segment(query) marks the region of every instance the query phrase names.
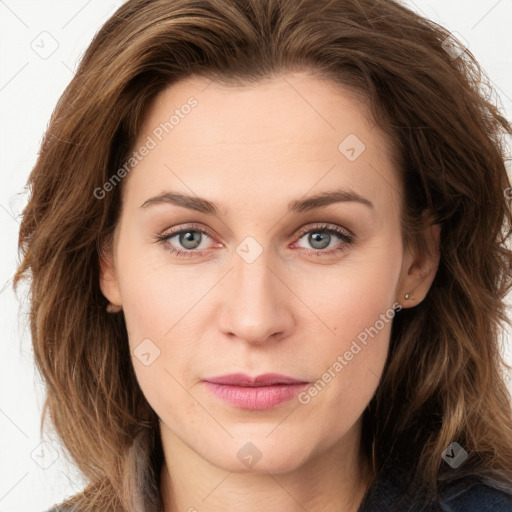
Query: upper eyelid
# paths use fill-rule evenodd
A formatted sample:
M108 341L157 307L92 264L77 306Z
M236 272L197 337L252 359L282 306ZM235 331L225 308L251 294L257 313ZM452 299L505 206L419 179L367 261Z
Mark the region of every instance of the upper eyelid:
M306 225L297 232L299 233L295 236L301 237L305 234L311 231L315 231L316 230L321 231L323 230L333 232L340 234L340 231L354 239L355 235L348 229L342 226L335 226L329 223L317 223L317 225L311 226Z

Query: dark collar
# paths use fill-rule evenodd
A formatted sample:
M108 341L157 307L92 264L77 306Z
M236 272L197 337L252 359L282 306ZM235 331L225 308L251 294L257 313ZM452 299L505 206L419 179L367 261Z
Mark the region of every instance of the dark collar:
M359 512L439 512L450 510L462 510L470 512L478 512L485 510L500 512L512 512L512 486L509 492L503 489L499 484L488 481L476 475L456 475L439 482L439 496L434 499L430 499L419 490L408 494L405 492L406 482L405 473L389 469L380 473L369 488L358 511Z

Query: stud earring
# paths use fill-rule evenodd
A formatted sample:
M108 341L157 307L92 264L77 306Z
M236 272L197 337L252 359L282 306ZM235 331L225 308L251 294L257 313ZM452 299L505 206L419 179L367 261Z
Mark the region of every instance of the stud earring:
M410 299L411 296L410 293L406 293L404 296L404 297L406 300Z

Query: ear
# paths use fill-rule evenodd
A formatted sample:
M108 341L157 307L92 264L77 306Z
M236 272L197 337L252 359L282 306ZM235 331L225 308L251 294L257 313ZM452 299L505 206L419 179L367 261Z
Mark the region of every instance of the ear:
M422 242L419 247L410 247L405 249L398 291L397 302L401 304L403 308L414 307L423 301L429 290L436 274L439 265L440 255L440 240L441 224L433 224L432 217L425 211L423 217L425 226L421 234ZM405 299L405 294L409 294L408 299Z
M111 304L118 306L122 306L121 298L114 260L113 242L108 240L101 248L99 252L100 288L103 294Z

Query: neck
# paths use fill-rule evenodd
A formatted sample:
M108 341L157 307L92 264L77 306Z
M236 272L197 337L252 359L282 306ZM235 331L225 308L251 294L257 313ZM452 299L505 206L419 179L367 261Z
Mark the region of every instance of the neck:
M335 446L330 446L310 459L300 467L285 473L260 472L242 473L228 471L210 463L183 443L168 430L162 432L165 459L161 473L161 489L164 512L216 512L226 510L243 510L247 512L258 512L262 510L279 510L285 512L303 512L307 510L334 510L342 512L357 512L365 493L373 478L368 461L361 455L359 430L355 429Z

